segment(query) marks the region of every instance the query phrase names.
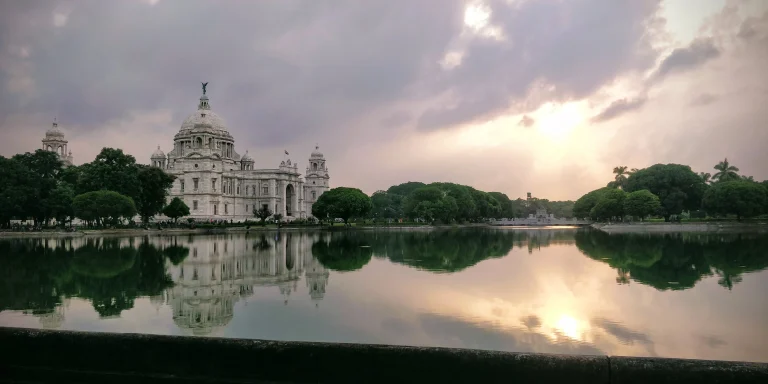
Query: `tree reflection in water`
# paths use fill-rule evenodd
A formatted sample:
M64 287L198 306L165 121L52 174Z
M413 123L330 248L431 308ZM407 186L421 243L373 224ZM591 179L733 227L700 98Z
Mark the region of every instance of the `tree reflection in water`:
M229 320L235 302L250 295L254 286L277 286L286 305L299 280L304 279L315 307L324 298L330 270L353 271L363 268L374 258L434 273L456 273L489 259L504 257L516 248L530 252L555 244L574 244L586 256L616 269L618 284L637 282L662 290L681 290L690 288L705 277L713 276L722 287L733 289L742 279L743 274L768 268L768 236L740 234L610 235L601 231L566 229L514 229L463 228L440 230L347 231L302 233L298 232L194 237L181 236L118 238L18 239L0 240L0 310L19 310L39 316L44 326L57 327L63 320L62 306L71 297L87 298L100 317L114 317L133 307L136 297L149 297L153 304L169 303L174 309L174 319L192 324L199 330L206 330L217 324L214 316Z
M459 272L486 259L505 257L514 247L527 248L530 253L536 249L554 244L572 243L576 229L537 229L515 230L476 228L458 228L454 229L406 231L341 231L323 235L313 246L312 250L315 257L327 268L340 271L348 271L360 269L371 260L371 256L388 258L392 262L438 273Z
M62 239L56 240L34 239L19 239L0 242L0 278L2 286L0 290L0 310L21 310L37 314L53 313L66 297L79 297L91 300L94 308L101 317L117 316L124 310L132 308L135 297L158 295L173 284L165 269L165 257L160 249L139 239L90 238L83 239Z
M665 234L661 235L635 234L610 234L600 231L584 230L576 233L575 237L576 245L581 252L590 258L606 263L617 270L619 284L627 284L634 281L651 286L659 290L682 290L691 288L704 277L718 275L718 284L730 290L742 280L742 274L762 270L768 267L768 237L764 234Z

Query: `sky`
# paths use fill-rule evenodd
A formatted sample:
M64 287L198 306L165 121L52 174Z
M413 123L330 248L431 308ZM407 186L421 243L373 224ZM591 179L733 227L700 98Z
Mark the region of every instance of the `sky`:
M712 167L725 158L758 181L768 179L768 74L768 2L761 0L621 0L419 0L215 1L191 0L0 0L0 156L35 150L55 117L67 136L76 164L92 161L102 147L119 147L145 164L158 145L167 152L184 118L195 111L203 82L207 82L211 108L226 120L240 155L248 151L259 168L276 168L286 152L302 169L316 144L326 156L332 186L358 187L368 194L407 181L449 181L523 198L526 192L550 200L574 199L611 181L613 167L643 168L656 163L687 163L697 172L713 172Z

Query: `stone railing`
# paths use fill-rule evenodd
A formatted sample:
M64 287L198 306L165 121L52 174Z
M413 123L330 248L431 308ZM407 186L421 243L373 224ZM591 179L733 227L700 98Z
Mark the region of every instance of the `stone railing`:
M589 221L575 219L549 218L543 217L541 218L513 218L491 219L488 223L491 225L497 225L502 226L507 225L512 226L516 225L523 226L552 226L575 225L590 225Z
M7 383L208 383L393 383L616 383L620 384L641 383L768 383L768 364L756 363L629 357L553 355L423 347L295 342L126 334L93 333L9 328L0 328L0 347L4 352L0 364L0 382Z

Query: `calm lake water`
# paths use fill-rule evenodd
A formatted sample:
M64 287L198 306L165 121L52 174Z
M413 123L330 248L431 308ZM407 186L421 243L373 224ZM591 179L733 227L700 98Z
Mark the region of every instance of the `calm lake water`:
M0 325L37 328L290 340L371 343L473 348L509 351L675 357L768 362L768 235L611 235L589 230L491 228L485 229L260 233L196 236L48 239L0 239Z

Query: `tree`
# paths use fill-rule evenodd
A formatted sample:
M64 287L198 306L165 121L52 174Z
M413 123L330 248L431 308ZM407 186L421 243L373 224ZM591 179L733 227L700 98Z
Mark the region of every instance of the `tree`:
M162 213L173 220L175 224L179 218L190 215L189 207L184 203L184 201L177 197L174 197L169 204L162 209Z
M768 199L768 191L760 184L740 180L736 181L719 182L713 185L706 193L703 200L703 206L709 213L719 215L725 215L732 214L737 216L737 220L756 216L765 212L766 204L766 199Z
M122 150L110 148L103 148L93 162L81 165L76 192L80 194L91 191L106 190L114 191L120 194L130 197L135 200L138 199L141 192L141 184L138 177L138 169L135 158L130 155L124 154Z
M627 193L620 189L613 189L602 193L596 203L590 211L590 218L597 220L606 220L614 218L620 218L624 216L624 203Z
M499 202L501 208L495 218L515 218L515 213L513 210L512 202L506 194L499 192L488 192L489 195L497 201Z
M676 164L656 164L651 167L639 170L628 178L624 190L630 192L646 189L660 198L662 208L660 214L668 221L671 215L678 215L684 210L697 210L701 205L701 200L706 189L706 185L700 176L692 171L689 166Z
M138 165L137 176L140 188L136 198L134 198L137 208L143 223L147 224L151 217L161 212L166 202L166 198L175 178L174 176L168 174L159 168L142 165ZM187 212L185 215L189 214L187 206Z
M736 173L740 170L736 167L731 165L725 157L724 161L720 162L713 168L719 172L713 174L712 179L717 182L723 182L737 180L741 177Z
M254 216L260 219L262 227L263 225L264 227L266 223L266 219L271 216L273 214L271 210L265 205L263 205L263 206L257 209L256 207L253 208L253 212Z
M102 225L110 223L114 224L122 218L132 218L136 213L135 204L131 198L113 191L102 190L89 192L75 196L73 200L73 207L75 216L83 220L96 223Z
M25 215L34 219L36 223L45 222L46 224L51 217L51 211L49 199L51 193L57 186L57 179L63 168L63 164L56 153L39 149L32 153L27 153L16 155L12 159L18 162L29 170L31 179L29 185L31 194L27 195L26 203L23 208Z
M661 204L659 198L648 190L640 190L628 194L624 202L624 213L633 217L638 217L642 219L650 215L657 213L661 207Z
M338 187L330 190L320 195L315 205L319 203L322 210L325 210L331 219L339 218L343 219L346 225L349 219L355 217L365 217L372 208L372 203L370 198L360 190L355 188ZM313 215L321 219L317 214L313 205Z
M314 203L312 205L312 215L316 218L322 223L325 220L334 220L330 216L329 207L327 204L328 200L319 199Z
M10 226L10 220L16 218L27 219L26 211L31 197L34 197L35 193L33 186L33 176L29 169L15 159L8 159L0 156L0 226L5 227Z
M710 173L700 172L699 175L701 177L705 184L710 184L712 180L711 174Z
M273 215L274 220L278 223L278 226L281 223L283 216L282 214L278 213Z
M601 196L607 192L614 189L614 188L605 187L589 192L581 197L574 203L573 210L573 217L580 219L590 217L590 214L595 205L597 204Z
M48 200L48 208L50 211L51 217L55 218L58 224L64 226L67 221L74 217L73 203L74 195L74 190L68 183L62 183L51 191Z
M374 217L389 219L397 217L401 212L400 207L394 201L391 195L385 191L380 190L373 193L371 197L372 207L373 207L371 211Z
M421 182L409 182L403 183L398 185L392 186L387 190L387 193L394 195L406 196L410 195L410 193L419 188L426 186L426 184Z
M615 186L619 188L623 188L626 182L627 178L627 171L628 167L626 166L618 166L613 168L613 173L615 174L614 183L615 181Z

